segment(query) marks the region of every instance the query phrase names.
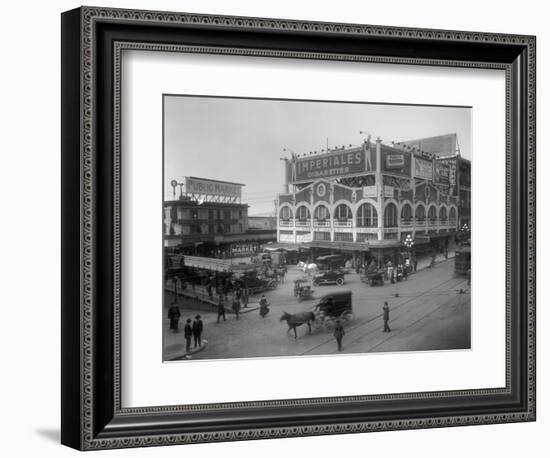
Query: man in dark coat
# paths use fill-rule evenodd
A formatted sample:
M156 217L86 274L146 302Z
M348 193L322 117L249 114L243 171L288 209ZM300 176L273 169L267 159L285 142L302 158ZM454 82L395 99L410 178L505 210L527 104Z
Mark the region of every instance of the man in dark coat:
M335 325L334 332L333 334L337 342L338 347L338 351L342 351L342 340L345 333L343 325L339 319L337 319Z
M186 351L189 352L190 350L191 341L192 333L192 328L191 324L192 320L191 319L187 319L184 329L184 335L186 342Z
M179 308L176 304L172 304L169 309L168 312L168 317L170 320L170 328L174 333L178 332L179 322L181 315Z
M217 323L221 322L220 321L220 318L223 317L223 320L226 321L225 311L224 298L221 294L219 297L217 308Z
M202 345L201 337L203 330L203 322L200 315L196 315L195 320L193 322L192 328L192 332L194 339L194 348L199 347Z
M387 302L384 302L383 311L383 315L384 327L383 332L391 332L391 330L388 324L390 318L389 315L390 310Z
M239 318L239 314L241 303L240 305L240 300L235 297L233 300L232 304L232 308L236 316L237 321Z

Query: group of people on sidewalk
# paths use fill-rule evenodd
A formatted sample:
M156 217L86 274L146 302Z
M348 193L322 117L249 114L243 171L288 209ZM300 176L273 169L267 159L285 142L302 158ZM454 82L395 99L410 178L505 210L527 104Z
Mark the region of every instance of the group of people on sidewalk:
M204 325L200 315L196 315L194 320L188 318L184 327L184 337L186 341L186 350L188 353L191 349L191 341L193 338L194 348L202 347L202 336ZM181 317L181 313L178 305L174 303L170 307L168 311L168 317L170 321L170 329L175 333L179 332L179 321Z

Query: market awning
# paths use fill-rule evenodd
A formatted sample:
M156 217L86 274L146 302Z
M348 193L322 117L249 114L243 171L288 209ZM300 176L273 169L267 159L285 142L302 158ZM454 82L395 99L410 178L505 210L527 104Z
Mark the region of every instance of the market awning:
M315 248L320 248L336 250L347 251L369 251L369 246L367 243L357 242L340 242L318 241L314 241L312 242L304 243L303 246Z
M274 242L270 242L261 246L262 248L267 251L285 250L288 251L299 251L300 249L305 250L310 248L303 245L305 244L297 243L292 243Z

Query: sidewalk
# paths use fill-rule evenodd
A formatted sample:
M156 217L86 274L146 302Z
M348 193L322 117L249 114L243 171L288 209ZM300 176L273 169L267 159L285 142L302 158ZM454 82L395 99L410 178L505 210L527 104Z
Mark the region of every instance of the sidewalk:
M429 268L431 261L431 257L429 256L425 256L423 257L418 259L417 272L427 268ZM441 262L443 262L447 260L444 255L445 254L437 254L435 259L435 263L437 264ZM455 253L454 251L449 251L448 258L449 259L454 259ZM416 272L412 272L413 275Z

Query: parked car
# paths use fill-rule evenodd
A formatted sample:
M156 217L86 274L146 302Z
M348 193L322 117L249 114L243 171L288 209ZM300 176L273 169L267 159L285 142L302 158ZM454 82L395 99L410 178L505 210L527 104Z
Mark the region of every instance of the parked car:
M341 271L337 270L330 270L316 275L313 279L313 283L315 286L331 284L335 284L339 286L343 285L345 282L344 275Z

